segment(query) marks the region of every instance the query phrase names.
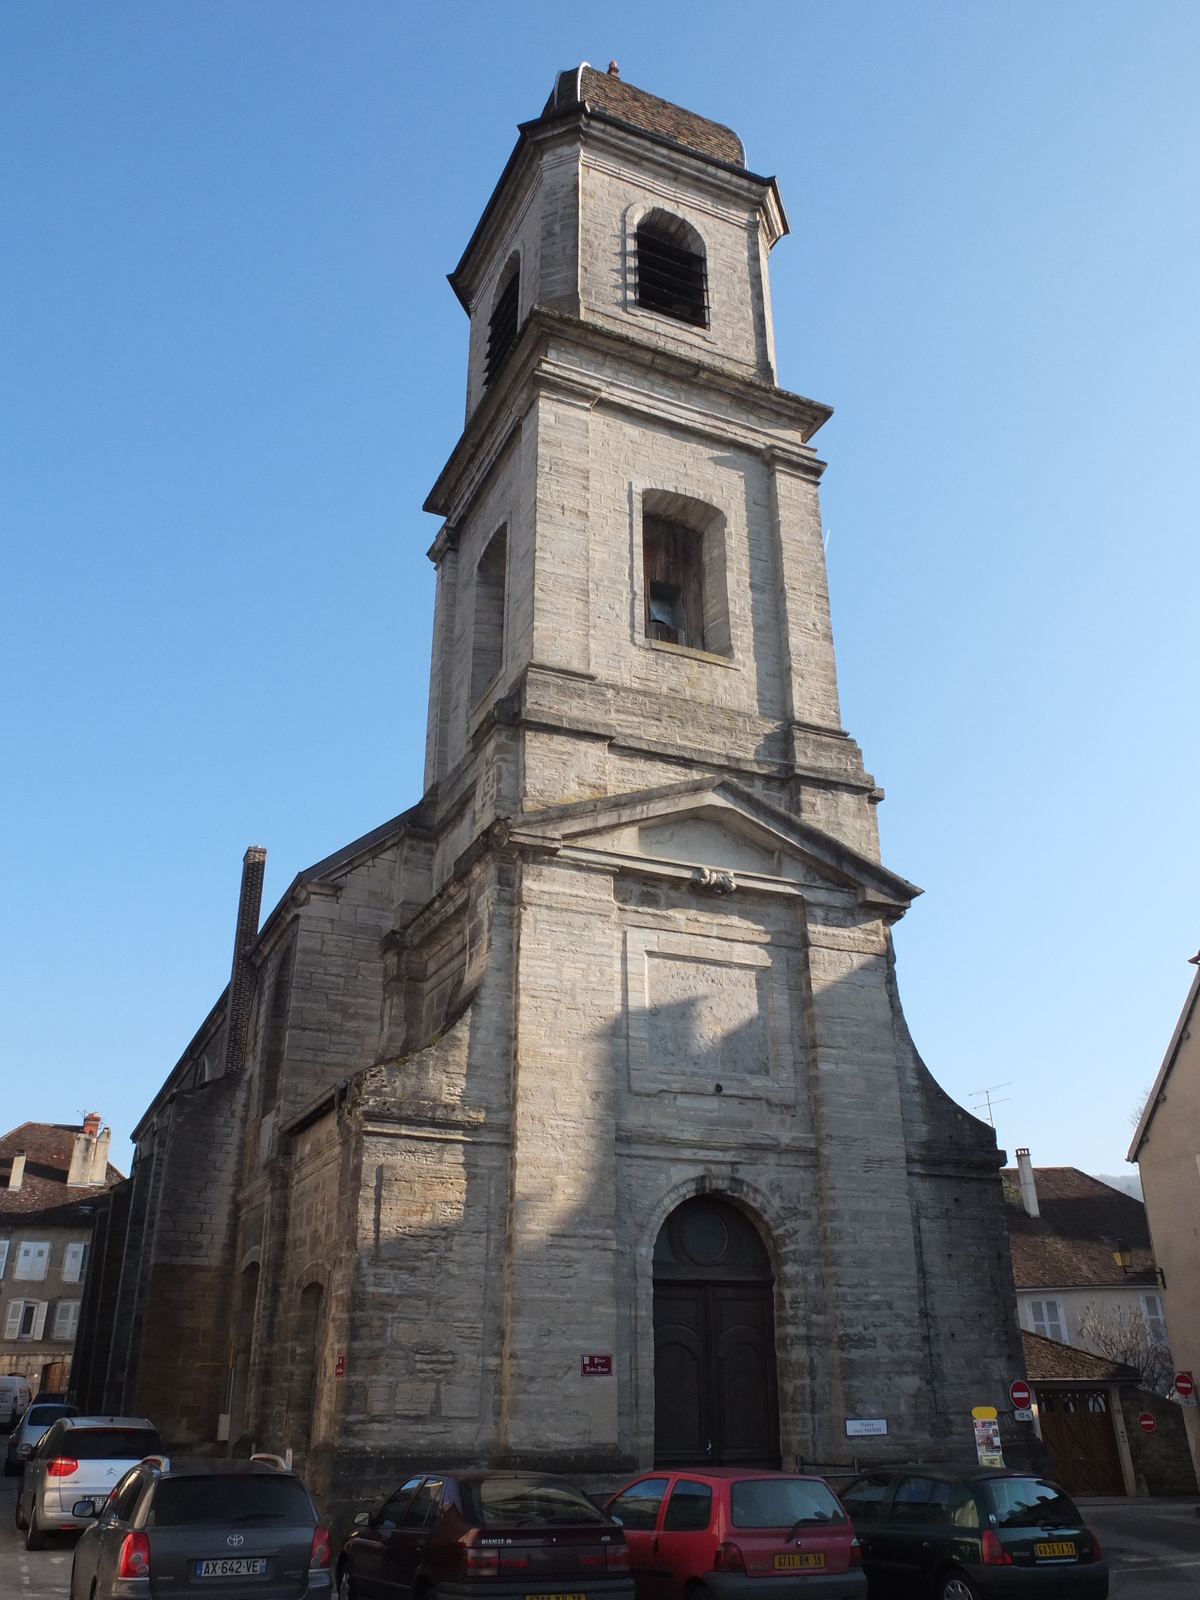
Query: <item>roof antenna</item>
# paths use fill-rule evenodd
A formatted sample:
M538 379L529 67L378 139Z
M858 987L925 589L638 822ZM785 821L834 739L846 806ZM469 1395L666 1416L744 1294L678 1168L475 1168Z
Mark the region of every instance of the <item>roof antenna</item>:
M618 62L614 59L609 62L607 70L607 75L619 79L620 77Z

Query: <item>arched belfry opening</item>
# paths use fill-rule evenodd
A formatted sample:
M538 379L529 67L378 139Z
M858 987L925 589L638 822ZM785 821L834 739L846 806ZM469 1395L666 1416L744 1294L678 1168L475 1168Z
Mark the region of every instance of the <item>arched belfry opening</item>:
M772 1269L764 1243L752 1220L734 1205L713 1195L686 1200L666 1219L657 1238L653 1260L655 1355L655 1466L738 1465L778 1468L780 1464Z

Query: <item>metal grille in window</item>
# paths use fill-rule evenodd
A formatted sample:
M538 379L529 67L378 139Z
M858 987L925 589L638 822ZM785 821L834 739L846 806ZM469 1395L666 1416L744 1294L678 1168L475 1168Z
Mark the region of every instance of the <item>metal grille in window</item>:
M503 365L516 341L518 328L519 275L515 273L497 299L490 317L486 367L486 384L490 386Z
M639 305L698 327L708 326L704 256L666 239L658 228L642 226L637 230L637 296Z

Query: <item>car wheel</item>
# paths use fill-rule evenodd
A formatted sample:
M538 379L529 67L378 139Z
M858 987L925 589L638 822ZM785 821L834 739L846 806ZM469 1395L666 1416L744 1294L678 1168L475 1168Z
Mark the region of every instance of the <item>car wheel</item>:
M36 1551L44 1549L46 1544L46 1535L37 1522L36 1507L31 1510L25 1541L25 1548L30 1551Z
M939 1581L937 1591L938 1600L978 1600L977 1590L961 1572L952 1571L942 1576Z
M28 1524L22 1514L20 1493L19 1490L15 1504L15 1521L16 1527L19 1531L23 1531L27 1528Z
M343 1566L339 1575L338 1590L338 1600L355 1600L355 1593L349 1564L347 1561Z

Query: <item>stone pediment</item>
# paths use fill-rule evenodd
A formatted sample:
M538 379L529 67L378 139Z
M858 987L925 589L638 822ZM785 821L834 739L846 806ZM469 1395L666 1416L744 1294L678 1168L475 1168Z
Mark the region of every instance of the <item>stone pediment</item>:
M795 893L823 889L853 890L859 903L875 905L893 920L923 891L825 832L769 804L730 780L707 779L546 809L510 819L501 827L510 843L548 850L586 862L608 861L621 870L692 880L718 894L742 887Z

